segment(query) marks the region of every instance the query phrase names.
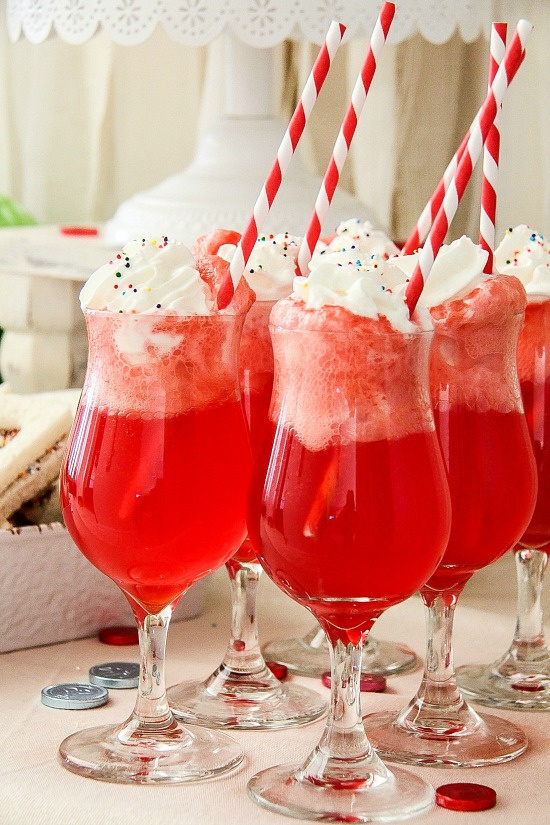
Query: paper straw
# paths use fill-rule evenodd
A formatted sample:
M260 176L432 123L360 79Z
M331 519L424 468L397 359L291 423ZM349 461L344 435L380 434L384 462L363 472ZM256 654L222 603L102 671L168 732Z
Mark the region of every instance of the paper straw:
M419 255L418 263L408 284L405 293L410 315L413 313L427 278L442 244L479 156L507 89L522 61L525 44L534 27L527 20L520 20L513 38L497 71L489 92L481 109L479 117L475 120L466 146L427 239Z
M418 250L427 236L443 201L444 196L452 179L466 146L471 133L475 127L481 112L480 108L457 150L446 169L434 192L424 208L412 232L402 248L402 254L410 254Z
M385 2L382 8L374 28L366 58L353 90L351 100L335 143L332 155L315 204L314 211L298 254L298 267L302 275L307 275L308 266L321 233L322 224L331 203L343 166L348 154L350 145L373 78L376 70L377 64L395 14L395 5L391 2Z
M309 116L330 69L335 55L342 41L346 28L343 24L333 21L328 30L322 47L311 71L277 153L275 160L253 209L252 215L232 258L227 280L221 285L217 300L218 308L222 309L229 304L239 281L242 276L264 222L279 189L283 178L307 123Z
M461 143L446 169L433 194L424 208L420 216L414 229L402 248L402 254L411 254L418 250L427 236L432 226L434 220L442 204L444 196L455 173L459 162L463 154L468 142L474 122L470 128L466 133ZM476 119L479 117L480 112L477 112Z
M492 274L495 242L495 231L500 145L500 128L501 108L499 107L493 125L488 134L483 153L483 170L481 196L480 229L479 242L483 249L487 251L488 257L483 271L488 274ZM489 89L506 51L507 23L492 23L490 46L489 75L488 83Z

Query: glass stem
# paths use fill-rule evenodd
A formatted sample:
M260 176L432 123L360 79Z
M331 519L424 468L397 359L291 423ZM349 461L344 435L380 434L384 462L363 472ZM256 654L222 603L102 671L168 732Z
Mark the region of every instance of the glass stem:
M138 617L138 626L141 664L138 694L133 714L142 726L153 725L157 727L165 724L171 720L171 712L168 705L165 682L165 656L167 633L172 613L172 606L168 606L158 614L146 614L142 617Z
M328 785L335 788L349 788L378 783L387 779L390 774L378 757L368 741L362 721L360 698L361 661L363 646L362 633L358 643L346 642L336 636L332 640L330 630L327 634L331 661L331 695L327 723L320 742L301 768L298 777L301 781L308 781L317 785Z
M136 703L131 716L119 729L118 738L129 743L145 736L149 736L175 728L177 724L168 705L165 682L165 656L167 633L174 605L169 605L157 614L149 614L136 604L132 604L138 627L140 654L140 673Z
M528 549L523 549L515 552L518 593L518 609L516 625L513 642L508 655L514 658L518 662L528 663L548 659L550 655L546 646L544 634L543 619L542 594L544 574L548 563L548 555L544 550Z
M422 681L418 692L407 708L399 715L397 723L411 731L422 734L448 736L479 725L481 721L477 714L466 704L458 688L453 658L452 638L454 613L458 597L456 593L436 593L422 593L426 609L427 639L426 661Z
M256 611L256 603L257 589L262 569L258 562L240 562L232 558L226 565L229 574L231 589L232 616L230 641L221 666L240 674L257 674L267 669L260 649Z

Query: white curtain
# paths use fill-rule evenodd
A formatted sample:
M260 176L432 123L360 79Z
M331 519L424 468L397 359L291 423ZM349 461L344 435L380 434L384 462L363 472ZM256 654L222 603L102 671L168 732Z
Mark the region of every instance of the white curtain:
M4 18L0 14L0 193L14 196L43 223L102 221L110 218L123 200L181 170L192 160L199 136L223 111L223 45L220 41L203 48L183 48L158 29L146 43L135 47L115 46L102 32L84 46L71 46L55 39L36 46L24 41L8 43ZM340 184L359 195L376 219L399 240L407 236L483 98L489 49L485 40L465 45L457 36L443 45L432 45L418 36L402 44L385 48ZM527 58L505 102L498 209L497 236L508 225L525 222L550 235L550 53L547 42L550 31L550 3L539 0L501 0L495 3L495 17L514 24L521 15L530 18L536 27L528 47ZM340 51L335 68L316 107L304 141L304 154L311 169L323 174L366 46L365 39L357 39ZM286 121L317 50L311 44L284 44L276 49L278 76L275 110ZM477 173L451 230L454 237L465 231L476 237L479 217L479 177Z

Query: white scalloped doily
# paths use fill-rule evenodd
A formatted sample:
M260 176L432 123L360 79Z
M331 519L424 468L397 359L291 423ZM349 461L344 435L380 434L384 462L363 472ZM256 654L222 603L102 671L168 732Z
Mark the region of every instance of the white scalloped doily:
M7 0L7 20L9 36L13 42L23 36L34 43L39 43L51 36L57 36L68 43L79 44L88 40L102 27L116 44L134 45L145 41L160 24L171 38L188 46L205 45L227 29L248 45L270 47L290 37L302 37L321 43L330 22L334 18L348 25L347 37L370 34L381 4L380 0ZM491 18L491 0L396 0L397 11L388 42L401 42L418 32L433 44L448 41L457 28L465 42L471 42L483 32L488 32Z

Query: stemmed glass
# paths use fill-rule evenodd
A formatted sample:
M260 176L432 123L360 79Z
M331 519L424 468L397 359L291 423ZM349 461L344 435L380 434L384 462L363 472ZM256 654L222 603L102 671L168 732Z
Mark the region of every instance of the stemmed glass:
M429 402L426 372L431 332L401 333L343 310L336 323L332 316L323 328L324 312L304 312L302 321L285 321L284 310L272 316L271 330L275 355L275 382L270 414L274 435L272 454L266 451L255 467L249 503L249 534L267 573L282 590L310 610L325 630L331 653L332 683L328 722L320 743L301 765L281 765L254 775L248 786L251 797L263 807L298 818L348 821L384 821L409 817L431 807L434 790L421 778L400 770L390 772L368 742L361 720L359 683L363 642L375 620L385 609L407 598L431 575L441 556L448 537L450 518L448 491Z
M326 702L319 693L298 685L284 684L276 678L267 666L260 650L256 614L256 592L262 570L249 539L245 540L238 550L226 564L231 584L232 615L230 639L222 663L205 681L182 682L167 689L170 706L176 718L209 726L239 729L262 729L288 727L312 722L326 712ZM257 455L267 434L268 411L273 383L273 356L268 323L274 301L256 301L248 312L241 337L239 367L242 397L249 429L253 455Z
M420 591L427 610L427 645L426 664L419 692L400 713L389 712L369 715L364 720L369 737L382 756L399 762L443 766L477 766L503 762L522 754L528 743L523 731L506 720L490 715L479 716L464 700L457 687L453 662L452 633L454 610L461 590L475 571L492 563L518 541L531 517L536 497L536 472L522 405L516 366L517 341L523 318L525 295L517 279L508 277L487 279L472 296L443 304L433 310L435 336L431 359L431 391L437 430L448 474L453 513L451 534L441 565Z
M138 695L133 714L122 724L81 730L61 742L61 761L71 771L98 779L123 783L182 782L210 777L237 767L243 756L240 746L225 734L181 726L169 709L164 686L165 638L173 609L190 584L222 565L245 537L245 503L250 471L250 451L238 385L237 354L244 313L204 316L169 315L85 310L89 344L88 371L63 465L61 483L63 514L68 530L84 555L119 586L132 607L138 625L141 661Z
M304 636L285 639L275 639L263 646L262 650L266 659L284 664L291 673L317 678L321 677L329 668L330 660L329 648L323 628L316 623ZM339 253L341 262L345 264L350 259L355 260L357 256L371 258L378 256L384 259L399 252L398 248L383 231L375 228L370 222L353 218L338 225L335 235L324 239L327 248L321 253L330 252L333 259L335 253ZM362 672L388 676L401 674L416 668L419 662L416 654L405 645L375 638L370 634L364 644L362 660Z
M538 495L534 513L526 531L517 544L514 552L518 589L518 608L515 632L511 646L502 658L489 665L470 665L457 668L458 685L467 697L483 704L510 709L550 709L550 655L544 637L543 612L541 600L544 574L547 566L550 535L550 361L548 349L550 345L550 298L530 295L518 347L518 369L525 412L538 472Z

